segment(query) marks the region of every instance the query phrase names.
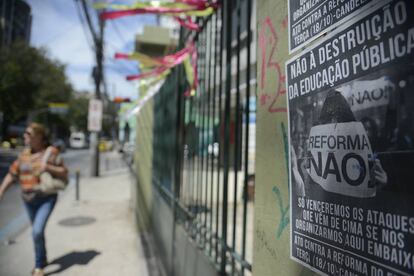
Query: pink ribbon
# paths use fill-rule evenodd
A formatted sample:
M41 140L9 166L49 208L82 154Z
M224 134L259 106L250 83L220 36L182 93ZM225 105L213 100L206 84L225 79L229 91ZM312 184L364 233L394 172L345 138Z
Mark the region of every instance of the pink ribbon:
M187 16L186 19L187 20L184 20L179 17L174 17L175 20L182 26L190 30L198 31L200 30L200 26L191 20L191 17Z
M161 57L157 57L153 58L154 62L160 64L165 67L172 67L183 62L186 57L192 52L194 51L194 46L195 45L191 44L190 45L183 49L173 54L168 55ZM115 53L115 58L118 59L132 59L131 56L133 56L128 54L122 53Z
M191 5L209 5L208 1L206 0L177 0L174 2L179 3L183 3Z
M117 59L129 59L130 57L130 55L122 53L115 53L115 54L114 58Z
M159 7L155 7L139 8L135 9L125 10L105 11L100 14L101 20L108 20L115 19L120 17L141 14L177 14L194 11L200 11L210 7L217 8L217 3L209 4L204 2L197 2L199 1L193 3L191 8L179 8Z
M166 67L162 66L163 67L158 67L151 71L135 75L130 75L125 78L129 81L134 80L138 80L149 77L153 77L157 76L161 74L165 71L169 69L170 68Z
M125 78L130 81L133 80L139 80L145 78L158 76L167 70L177 65L182 63L189 54L192 54L193 61L194 75L194 82L198 82L197 78L197 74L196 67L194 67L194 58L197 58L197 56L194 45L195 44L191 43L187 47L181 50L174 54L169 55L159 58L153 58L162 65L148 72L143 73L134 75L130 75ZM129 59L131 55L120 53L116 53L114 58L123 59Z

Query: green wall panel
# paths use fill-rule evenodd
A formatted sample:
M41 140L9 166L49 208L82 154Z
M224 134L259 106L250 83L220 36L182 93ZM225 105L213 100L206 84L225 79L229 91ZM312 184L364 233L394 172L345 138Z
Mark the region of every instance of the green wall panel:
M257 57L258 63L257 92L257 129L255 206L253 274L258 276L273 275L314 275L310 271L290 259L290 222L288 168L288 131L284 75L285 71L284 64L289 57L288 52L288 36L287 1L262 0L257 2Z

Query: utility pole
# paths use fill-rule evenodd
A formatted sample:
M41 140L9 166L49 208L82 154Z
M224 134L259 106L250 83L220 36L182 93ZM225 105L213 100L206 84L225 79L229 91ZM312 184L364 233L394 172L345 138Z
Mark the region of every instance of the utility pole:
M86 2L85 0L81 0L82 6L88 26L92 35L94 43L95 49L96 65L93 69L92 74L95 84L95 94L94 98L100 100L101 98L101 85L103 82L103 52L104 30L104 21L98 15L99 21L99 29L97 33L94 29L92 23ZM99 158L99 137L100 131L92 131L90 137L91 159L91 176L99 177Z

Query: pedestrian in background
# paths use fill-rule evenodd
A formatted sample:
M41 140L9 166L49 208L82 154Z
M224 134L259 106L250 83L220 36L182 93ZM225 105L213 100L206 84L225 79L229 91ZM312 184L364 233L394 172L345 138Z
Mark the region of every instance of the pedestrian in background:
M35 256L35 266L32 271L32 275L37 276L44 276L43 268L47 265L47 256L45 242L45 227L49 217L53 210L57 200L57 193L47 194L43 194L35 188L40 185L40 177L41 173L46 172L50 173L53 178L66 179L68 172L56 148L49 146L48 133L45 127L37 123L31 123L27 128L24 135L25 148L16 160L12 164L0 187L0 201L6 190L15 182L19 182L21 187L23 201L29 216L31 222Z

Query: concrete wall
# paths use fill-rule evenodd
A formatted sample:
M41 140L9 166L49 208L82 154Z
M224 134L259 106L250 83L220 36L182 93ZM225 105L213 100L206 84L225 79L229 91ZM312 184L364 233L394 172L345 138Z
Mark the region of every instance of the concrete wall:
M188 239L188 236L184 229L181 225L177 225L176 228L174 246L174 255L179 257L175 258L174 263L175 275L186 276L191 276L195 275L200 276L211 276L218 275L216 268L214 267L202 251L200 251L196 243Z
M167 272L167 275L173 275L171 268L172 268L172 252L173 234L174 221L172 209L168 205L164 199L158 191L154 190L152 217L153 227L152 232L155 237L158 252Z
M134 163L136 174L136 184L133 188L133 204L139 223L139 227L143 230L148 230L150 226L150 215L152 211L152 202L153 198L152 191L152 162L153 150L152 146L153 134L153 101L150 99L137 115L137 122L136 139L135 144L136 146L134 159L136 163Z
M285 72L285 61L289 58L288 49L288 32L287 1L262 0L257 2L258 35L257 56L258 63L257 94L256 170L254 238L253 275L263 276L270 275L312 275L312 272L290 260L290 221L288 171L288 130L284 76Z

